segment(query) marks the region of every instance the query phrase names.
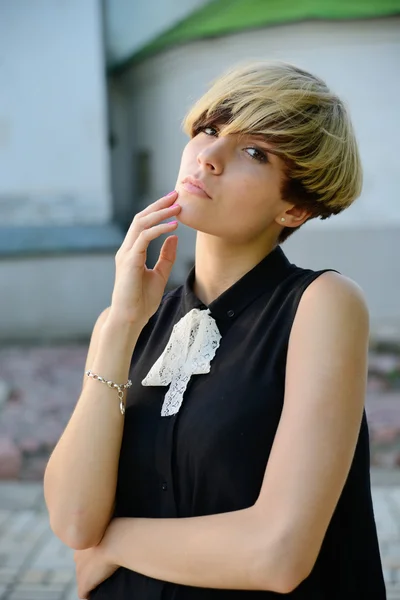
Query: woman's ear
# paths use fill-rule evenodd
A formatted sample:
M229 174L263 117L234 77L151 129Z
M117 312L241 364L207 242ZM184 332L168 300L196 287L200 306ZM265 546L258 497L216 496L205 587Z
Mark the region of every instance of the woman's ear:
M294 206L281 214L276 218L276 222L280 225L284 227L298 227L305 223L308 219L312 217L312 213L301 207Z

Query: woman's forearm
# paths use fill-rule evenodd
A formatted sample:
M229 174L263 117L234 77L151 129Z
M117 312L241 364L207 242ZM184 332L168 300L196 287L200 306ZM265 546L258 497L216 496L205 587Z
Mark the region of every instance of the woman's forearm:
M87 378L74 411L66 428L52 454L46 469L45 478L45 497L49 512L52 529L63 542L74 548L83 548L98 544L111 518L114 502L119 458L124 420L120 411L117 391L91 378ZM142 327L128 326L107 321L100 333L93 362L89 367L94 373L118 383L126 383L128 376L131 357Z
M266 536L264 527L260 526L260 516L255 507L228 513L191 518L157 519L126 518L112 520L101 544L108 562L143 574L156 579L184 585L208 588L235 589L250 590L289 591L290 583L284 572L286 567L283 546L278 542L273 542L273 532Z

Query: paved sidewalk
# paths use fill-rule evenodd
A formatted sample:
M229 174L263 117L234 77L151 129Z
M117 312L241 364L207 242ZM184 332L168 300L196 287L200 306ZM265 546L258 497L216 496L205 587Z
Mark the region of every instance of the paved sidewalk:
M64 546L51 532L43 501L42 488L40 483L2 482L0 486L0 600L78 600L74 578L73 551ZM388 600L400 600L400 473L380 471L373 471L373 493L375 510L388 593Z
M51 532L43 501L42 486L38 483L0 482L0 600L78 600L74 578L73 551L63 545Z

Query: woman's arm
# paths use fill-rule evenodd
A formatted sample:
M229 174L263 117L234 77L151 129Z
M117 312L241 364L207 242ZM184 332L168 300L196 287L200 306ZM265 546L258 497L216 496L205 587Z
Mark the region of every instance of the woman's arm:
M318 278L303 294L292 329L288 350L284 407L258 500L252 508L231 513L184 519L117 519L111 523L100 546L108 562L163 580L188 585L214 588L271 590L286 593L298 586L312 569L350 468L358 438L364 403L367 373L368 337L368 313L361 291L352 281L334 273L327 273Z
M47 465L44 480L45 498L53 531L64 543L73 548L80 549L98 544L103 536L111 517L114 503L118 465L124 419L121 414L116 390L85 376L81 394L68 424L54 450ZM99 317L93 330L85 368L118 383L126 383L132 354L141 329L110 321L108 308Z
M64 543L77 549L87 548L99 543L110 520L114 503L124 418L121 414L116 389L112 389L93 379L88 379L85 383L74 412L50 459L45 476L45 496L50 515L50 521L54 532ZM127 381L132 355L141 331L158 309L176 257L178 236L168 236L162 245L158 260L152 270L146 267L147 250L151 241L175 230L179 221L162 222L179 214L180 206L176 204L177 192L173 191L136 214L115 257L116 273L110 308L99 320L93 333L93 348L89 352L86 368L98 375L123 385Z

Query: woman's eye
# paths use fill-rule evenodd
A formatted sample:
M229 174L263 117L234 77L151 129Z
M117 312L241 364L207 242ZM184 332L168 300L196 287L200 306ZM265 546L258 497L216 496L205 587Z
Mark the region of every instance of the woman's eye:
M218 135L218 131L215 127L207 126L208 127L204 127L199 130L205 133L205 134L210 136L214 136Z
M246 150L251 157L259 162L267 162L267 154L258 149L253 147L254 148L246 148Z

